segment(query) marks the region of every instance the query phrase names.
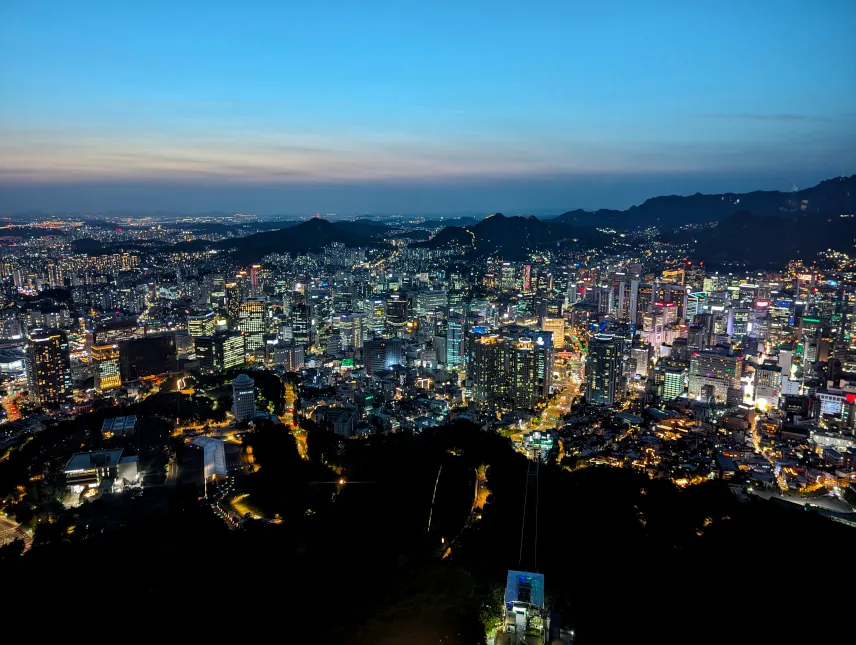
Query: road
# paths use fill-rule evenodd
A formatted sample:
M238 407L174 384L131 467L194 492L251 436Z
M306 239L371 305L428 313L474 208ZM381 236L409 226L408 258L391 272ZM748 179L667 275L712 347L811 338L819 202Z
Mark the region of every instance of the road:
M523 443L523 434L533 431L544 431L556 429L562 416L567 413L575 397L579 394L580 386L569 373L571 369L566 369L564 378L558 381L560 387L550 398L545 400L545 407L541 410L537 421L527 423L522 427L520 432L510 435L513 442Z
M19 524L10 518L0 516L0 546L19 538L28 541L29 537L24 533Z
M21 417L18 405L20 395L16 393L17 394L10 394L0 399L0 401L7 413L7 417L6 418L7 422L11 422L19 420Z
M788 496L772 491L768 491L757 489L751 489L750 494L766 499L776 498L785 501L801 506L810 505L821 507L834 512L852 514L856 521L856 512L844 501L836 497L827 495L819 497L807 498L803 498L795 496Z

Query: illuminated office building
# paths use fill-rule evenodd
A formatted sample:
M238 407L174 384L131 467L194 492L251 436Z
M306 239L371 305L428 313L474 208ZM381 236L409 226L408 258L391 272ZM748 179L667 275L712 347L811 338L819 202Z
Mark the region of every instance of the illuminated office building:
M261 297L255 297L242 300L240 305L238 329L245 335L245 350L248 354L264 349L264 335L266 331L266 316L267 304L265 298Z
M305 303L297 303L291 306L291 316L293 340L296 344L303 346L311 345L312 339L311 333L312 329L311 322L311 307Z
M93 362L95 369L94 382L96 390L100 392L119 387L122 382L121 380L119 358L120 354L118 344L111 344L113 345L95 346L90 348L90 356Z
M191 337L196 338L203 336L209 336L214 333L215 325L215 316L213 311L198 312L187 315L187 326L188 332Z

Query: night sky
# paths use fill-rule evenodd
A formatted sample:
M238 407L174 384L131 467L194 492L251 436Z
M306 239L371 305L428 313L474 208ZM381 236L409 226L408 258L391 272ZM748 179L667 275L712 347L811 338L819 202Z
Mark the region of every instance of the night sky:
M626 207L658 194L804 188L826 178L856 172L856 2L845 0L578 2L571 1L293 2L81 2L3 2L0 10L0 214L30 209L88 211L112 209L281 213L560 212L571 208Z

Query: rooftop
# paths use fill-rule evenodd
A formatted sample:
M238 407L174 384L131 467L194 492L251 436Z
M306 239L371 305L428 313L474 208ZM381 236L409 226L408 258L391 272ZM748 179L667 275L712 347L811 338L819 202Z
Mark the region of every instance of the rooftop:
M124 450L120 448L118 449L79 453L75 453L70 459L64 470L65 473L69 473L87 470L97 468L108 468L117 466L121 459Z

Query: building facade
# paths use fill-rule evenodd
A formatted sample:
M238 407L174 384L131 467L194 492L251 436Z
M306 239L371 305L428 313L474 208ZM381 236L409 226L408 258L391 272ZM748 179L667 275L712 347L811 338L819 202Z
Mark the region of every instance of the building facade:
M36 329L27 338L27 358L26 365L28 385L31 400L34 404L47 408L55 408L71 399L72 391L72 383L68 341L65 333L57 329L46 330Z

